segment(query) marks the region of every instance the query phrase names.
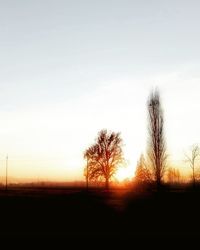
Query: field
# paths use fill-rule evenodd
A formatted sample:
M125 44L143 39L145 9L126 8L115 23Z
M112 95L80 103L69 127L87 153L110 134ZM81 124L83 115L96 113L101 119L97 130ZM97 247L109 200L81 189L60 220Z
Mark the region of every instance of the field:
M139 237L179 237L200 236L200 193L189 190L165 190L159 193L151 191L140 193L136 190L132 190L123 188L113 189L108 192L101 189L94 189L87 191L80 188L16 188L7 191L3 190L0 191L0 211L1 221L0 232L1 236L6 236L10 237L15 236L19 237L40 236L56 236L81 238L104 237L124 238Z

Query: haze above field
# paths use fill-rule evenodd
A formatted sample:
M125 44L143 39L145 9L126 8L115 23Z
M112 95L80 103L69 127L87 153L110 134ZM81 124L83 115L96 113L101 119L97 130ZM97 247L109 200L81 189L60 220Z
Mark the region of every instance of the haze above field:
M146 103L150 90L155 86L159 87L165 113L165 120L166 136L171 163L176 166L182 166L184 172L188 169L183 162L183 151L188 149L193 143L200 142L200 120L198 116L200 112L199 98L200 88L200 52L199 48L200 36L198 29L200 22L199 10L200 5L198 1L119 1L85 1L35 0L30 1L18 0L9 0L0 2L0 27L1 31L0 48L0 160L0 176L5 174L5 156L9 154L9 174L14 178L27 178L62 180L83 180L83 151L94 141L98 131L104 128L120 132L124 141L125 158L129 161L129 165L124 174L124 178L133 176L136 164L141 152L145 151L147 138Z

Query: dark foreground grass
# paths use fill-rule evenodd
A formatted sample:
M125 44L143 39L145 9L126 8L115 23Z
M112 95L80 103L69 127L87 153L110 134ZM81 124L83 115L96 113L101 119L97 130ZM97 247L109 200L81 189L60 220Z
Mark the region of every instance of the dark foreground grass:
M176 238L200 237L200 193L189 190L175 191L166 190L160 193L147 191L139 194L135 191L130 191L123 189L111 190L109 193L102 190L91 190L87 192L83 189L18 189L0 192L0 235L8 237L62 237L86 240L92 238L101 239L105 238L112 239L128 239L137 238L150 239L158 237L163 238L173 237Z

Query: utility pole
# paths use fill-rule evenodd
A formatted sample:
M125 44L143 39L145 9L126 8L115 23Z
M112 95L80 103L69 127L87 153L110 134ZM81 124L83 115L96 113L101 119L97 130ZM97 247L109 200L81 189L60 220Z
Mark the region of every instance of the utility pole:
M8 156L7 154L6 161L6 192L8 189Z
M86 177L86 188L88 192L88 176L89 178L88 173L88 157L87 159L87 164Z

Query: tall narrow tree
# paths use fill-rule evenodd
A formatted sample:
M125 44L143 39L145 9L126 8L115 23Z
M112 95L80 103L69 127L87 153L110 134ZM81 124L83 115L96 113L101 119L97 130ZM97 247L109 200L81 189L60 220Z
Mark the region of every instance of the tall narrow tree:
M166 168L166 162L167 158L166 149L166 143L164 133L164 122L163 111L161 106L160 95L157 89L150 94L150 96L148 102L148 111L149 131L148 150L148 154L150 161L151 171L155 180L157 184L158 189L159 188L162 182L163 178Z

